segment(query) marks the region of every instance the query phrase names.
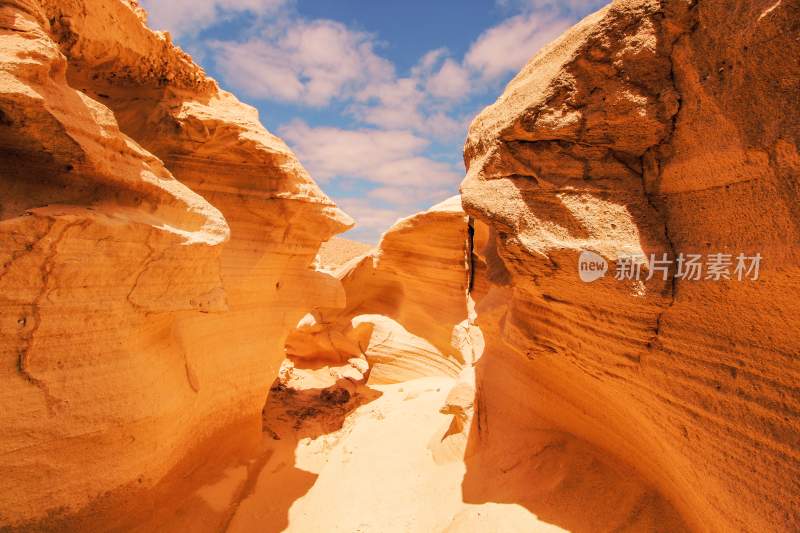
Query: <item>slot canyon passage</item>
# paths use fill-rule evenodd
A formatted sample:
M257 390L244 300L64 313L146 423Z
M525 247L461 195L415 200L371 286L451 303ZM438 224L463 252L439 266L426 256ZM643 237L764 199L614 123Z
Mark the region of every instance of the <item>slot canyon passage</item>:
M341 532L436 531L800 531L800 156L800 4L795 0L618 0L584 19L539 51L470 126L464 148L466 178L450 199L395 223L373 248L336 237L355 223L323 192L284 142L261 126L256 110L225 91L164 33L148 29L146 13L134 0L1 0L0 22L0 531ZM612 270L629 254L677 256L718 251L763 256L758 280L681 279L674 265L662 275L616 280ZM579 255L588 250L609 263L609 275L585 284L578 275Z

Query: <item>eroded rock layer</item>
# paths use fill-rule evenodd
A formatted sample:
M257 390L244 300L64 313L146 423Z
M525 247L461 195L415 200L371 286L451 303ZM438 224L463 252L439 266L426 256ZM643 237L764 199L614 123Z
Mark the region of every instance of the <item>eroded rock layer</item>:
M800 496L800 343L796 283L800 250L798 199L800 120L799 14L797 2L755 2L622 0L587 18L539 53L508 86L504 94L473 121L464 151L469 173L461 188L465 210L476 219L474 300L487 348L477 367L476 413L468 450L484 450L487 457L513 455L527 437L513 432L538 416L635 466L678 510L692 529L710 531L796 531L800 525L796 502ZM493 490L504 478L497 465L478 456L469 461L463 489L466 501L527 501L525 493ZM681 254L718 254L732 254L731 279L689 279L676 277L675 259ZM643 266L641 279L614 279L623 257L639 254L672 260L667 274ZM580 252L593 251L610 263L606 277L584 284L577 273ZM738 280L733 270L739 253L762 257L759 279Z
M299 323L287 340L287 355L295 359L339 361L354 357L366 358L370 366L370 383L392 383L419 377L457 375L464 364L472 361L473 353L467 296L469 280L468 225L467 217L461 207L459 197L455 196L425 211L400 220L385 233L376 249L343 265L335 274L345 292L345 304L341 309L319 305Z
M88 0L16 0L0 3L0 259L0 472L0 524L54 524L104 495L136 494L154 485L180 461L187 466L213 432L241 426L258 438L263 401L282 360L285 335L312 304L343 305L343 291L330 277L308 270L321 242L352 224L321 191L284 143L261 127L256 112L225 92L163 34L149 31L135 2Z

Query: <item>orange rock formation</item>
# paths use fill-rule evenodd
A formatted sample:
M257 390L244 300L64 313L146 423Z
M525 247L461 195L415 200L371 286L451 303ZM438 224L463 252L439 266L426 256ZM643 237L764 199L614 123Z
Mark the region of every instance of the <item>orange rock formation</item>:
M133 0L12 0L0 3L0 290L0 530L222 531L797 531L800 527L800 418L797 268L800 246L797 143L800 138L798 7L787 0L742 2L663 0L620 0L584 20L539 53L472 124L464 150L468 171L459 196L396 223L374 248L329 239L353 224L320 190L284 143L261 127L256 112L225 92L163 34L146 28L144 13ZM719 253L763 256L759 280L682 280L672 265L663 277L643 265L641 279L614 279L614 269L630 254L663 256ZM578 257L589 250L609 265L607 275L587 284L578 275Z
M468 323L467 290L469 281L468 224L459 197L456 196L421 213L400 220L385 233L376 249L341 266L334 274L341 282L346 296L344 308L327 308L320 306L302 320L287 341L287 355L293 358L345 360L354 357L363 357L370 363L370 383L389 383L433 375L456 376L464 363L473 360Z
M798 142L800 138L798 10L795 2L665 2L619 1L589 17L540 52L509 85L503 95L473 121L464 151L469 173L461 188L466 211L487 227L478 233L474 299L487 347L477 369L477 410L488 423L488 431L473 426L470 447L508 456L527 438L516 429L538 417L630 464L677 508L690 528L700 531L796 531L800 524L800 426L800 336L800 301L793 281L798 277ZM577 273L580 251L593 250L612 264L625 254L760 254L764 257L758 281L677 279L674 267L664 279L617 281L611 274L593 283L581 283ZM467 500L497 501L488 486L503 479L497 465L478 461L468 467L464 487Z
M266 391L277 374L286 334L313 302L336 301L344 295L330 277L308 270L321 242L352 224L319 189L284 143L260 126L256 112L225 92L163 34L150 31L127 2L91 0L18 0L0 4L0 159L0 307L0 406L0 524L16 524L44 519L43 527L105 495L146 491L217 432L244 425L257 435Z

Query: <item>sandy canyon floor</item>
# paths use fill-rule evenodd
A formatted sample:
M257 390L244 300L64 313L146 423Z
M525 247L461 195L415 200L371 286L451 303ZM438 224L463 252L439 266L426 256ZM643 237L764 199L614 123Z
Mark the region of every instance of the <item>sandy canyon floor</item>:
M417 531L476 532L628 530L682 531L680 519L627 468L566 434L542 427L536 447L522 446L516 454L479 458L496 466L496 470L482 469L484 497L465 502L463 484L474 461L464 460L466 437L449 431L453 416L441 412L455 379L442 377L421 378L397 384L369 386L341 376L342 368L299 369L288 364L271 390L264 410L262 439L254 451L232 455L226 468L197 468L187 478L167 481L156 511L141 508L137 531L277 531L398 532Z

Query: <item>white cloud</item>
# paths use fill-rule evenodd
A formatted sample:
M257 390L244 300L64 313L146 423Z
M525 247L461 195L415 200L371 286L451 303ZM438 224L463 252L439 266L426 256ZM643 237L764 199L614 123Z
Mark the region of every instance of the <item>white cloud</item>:
M376 184L411 186L426 188L456 187L462 178L462 171L449 164L434 160L422 155L430 142L425 139L408 131L367 129L347 130L331 127L311 127L302 121L296 120L281 128L280 133L294 149L314 178L324 182L334 177L341 177L368 181Z
M425 156L430 141L409 131L366 129L348 130L331 127L312 127L297 119L280 129L280 133L293 148L315 179L325 183L336 177L378 186L358 198L336 197L337 204L356 220L358 226L347 237L374 242L396 219L415 213L452 195L463 177L463 169Z
M557 37L580 19L608 4L610 0L496 0L496 4L503 8L516 11L518 14L483 32L471 46L464 59L464 64L486 81L497 79L509 73L516 73L545 45Z
M287 4L288 0L140 0L141 5L149 12L148 22L151 27L162 30L167 30L176 35L196 33L213 25L223 19L237 13L248 12L260 15L272 13L277 9Z
M373 244L377 244L381 234L391 227L397 220L411 214L417 210L412 209L393 207L389 208L381 207L374 201L363 198L344 198L337 200L337 205L356 220L355 228L347 232L343 237Z
M608 0L497 0L496 4L503 8L512 8L523 12L540 11L554 11L558 12L564 16L568 16L573 19L577 19L599 9L610 2Z
M260 35L244 42L216 41L210 45L215 52L215 62L226 82L254 98L269 99L322 107L334 100L346 100L374 81L394 79L393 63L375 54L372 35L352 31L342 24L327 20L295 20L283 27L264 29Z
M419 187L397 186L384 186L372 190L367 193L368 198L380 200L389 204L403 206L413 207L422 204L428 206L432 205L455 194L455 191L451 188L435 188ZM420 209L412 209L412 213Z
M441 140L455 140L463 144L467 131L469 125L477 111L471 112L455 117L443 111L434 112L426 116L426 123L427 131L433 136ZM459 146L459 153L461 151Z
M372 82L356 95L356 100L348 109L359 121L384 129L409 129L423 136L450 141L463 139L471 117L455 116L452 110L453 104L465 97L470 89L469 72L452 59L447 57L447 50L442 48L427 52L411 70L409 77Z
M426 97L424 93L419 90L417 80L412 78L402 78L373 82L364 87L356 97L356 103L351 107L351 111L360 121L387 129L422 129L424 119L420 111Z
M357 127L315 127L297 119L278 129L316 180L326 183L341 207L360 223L351 238L374 241L398 218L412 214L454 194L463 176L462 166L439 161L430 149L461 143L478 102L469 98L477 93L496 90L501 79L518 71L541 47L561 33L592 5L604 0L504 0L517 14L478 35L463 58L455 57L444 47L428 51L406 75L398 77L393 63L379 54L380 47L375 35L351 29L341 23L325 19L307 20L292 8L295 0L145 0L155 25L184 35L191 46L213 61L226 86L253 99L284 102L313 107L331 106L330 111L343 112ZM209 41L196 36L202 30L243 13L251 14L236 40ZM350 197L357 191L365 191L360 198Z
M550 12L534 12L512 17L482 33L471 46L464 59L464 64L484 80L493 80L510 73L515 73L530 60L540 48L564 32L574 22Z
M436 65L449 54L446 48L439 48L430 51L425 54L412 69L411 73L413 78L424 78L430 76L433 72Z
M337 204L357 221L355 228L343 236L367 242L377 243L380 235L388 229L399 219L417 213L450 197L455 193L453 188L432 189L423 187L410 187L402 185L380 187L371 191L362 197L348 197L337 199Z
M448 57L443 63L440 69L427 80L426 86L427 92L435 97L453 100L461 100L469 93L471 88L470 75L469 71L465 68Z

